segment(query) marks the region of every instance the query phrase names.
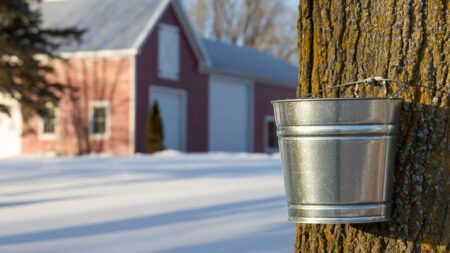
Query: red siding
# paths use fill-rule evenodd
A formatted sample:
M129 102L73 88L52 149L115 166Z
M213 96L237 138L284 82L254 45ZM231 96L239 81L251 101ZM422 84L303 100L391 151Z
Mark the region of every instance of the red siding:
M296 88L288 88L277 86L273 86L265 84L259 83L255 83L254 92L255 101L254 126L254 152L264 152L264 117L267 115L273 115L273 108L270 102L273 100L293 98L297 97L296 96Z
M158 24L144 44L141 51L135 58L131 56L123 57L86 59L73 59L68 64L56 63L56 74L51 77L58 81L71 84L79 89L79 100L73 100L66 94L59 105L59 139L52 141L44 141L39 139L36 133L23 136L23 153L44 152L56 152L66 154L75 154L81 151L110 153L124 155L129 154L131 149L129 136L130 116L130 85L135 82L136 86L135 139L135 152L144 152L145 123L148 110L149 89L151 85L182 89L187 92L187 151L192 152L208 151L208 74L199 73L199 63L189 43L184 30L180 28L180 75L177 81L158 78L157 59ZM286 88L260 83L255 83L254 90L255 107L254 118L254 152L264 152L264 116L274 114L270 101L276 99L291 98L295 97L295 88ZM89 100L109 100L111 105L111 134L109 139L102 141L88 140L88 104ZM182 28L173 9L171 5L158 22L174 25ZM29 128L37 132L39 120L35 118L28 123ZM135 60L135 80L131 80L130 69L131 60Z
M136 152L143 152L144 148L145 125L147 112L149 107L148 96L148 92L150 85L154 85L182 89L188 92L187 103L187 151L192 152L207 151L208 141L207 137L208 119L208 79L207 75L199 73L198 62L194 53L188 42L186 35L182 29L180 29L180 75L177 81L162 79L158 78L157 59L157 46L158 26L157 24L152 33L145 43L141 51L136 60ZM158 22L175 25L181 28L181 26L172 7L169 7Z
M82 152L99 152L123 155L130 154L129 137L129 120L130 68L130 57L117 58L73 59L66 63L56 62L54 63L56 73L49 78L53 80L72 85L78 89L78 99L72 99L67 91L58 107L59 134L57 140L41 140L38 135L38 127L40 120L36 117L31 120L27 127L35 132L22 137L22 148L24 153L45 152L55 152L65 154L76 154ZM104 140L89 140L88 131L89 127L88 120L88 103L93 100L108 100L111 106L110 131L110 137Z

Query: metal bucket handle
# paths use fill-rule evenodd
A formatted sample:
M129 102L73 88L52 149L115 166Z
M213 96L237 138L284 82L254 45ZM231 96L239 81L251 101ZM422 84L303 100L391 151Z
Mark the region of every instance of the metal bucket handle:
M401 93L409 87L418 88L425 88L430 90L433 88L427 86L419 85L412 85L406 82L401 81L397 80L380 77L370 77L363 80L341 84L331 87L326 88L313 92L300 96L300 98L307 98L313 95L315 95L328 90L333 90L337 88L345 87L353 85L356 85L354 93L355 97L359 98L359 84L368 85L379 86L383 86L384 90L384 97L393 98L398 98ZM400 84L400 88L396 92L389 96L388 95L388 82L394 82ZM443 92L450 95L450 92Z

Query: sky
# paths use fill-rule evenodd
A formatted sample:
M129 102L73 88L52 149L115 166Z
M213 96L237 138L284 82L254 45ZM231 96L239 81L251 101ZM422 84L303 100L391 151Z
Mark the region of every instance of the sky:
M287 5L291 6L295 8L298 6L299 0L284 0L287 4Z

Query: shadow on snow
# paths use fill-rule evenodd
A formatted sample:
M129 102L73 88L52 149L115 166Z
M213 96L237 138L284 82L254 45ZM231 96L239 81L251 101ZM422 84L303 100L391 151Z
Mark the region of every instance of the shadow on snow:
M113 221L103 222L93 224L54 229L14 235L0 237L0 245L5 245L26 243L39 242L62 239L99 235L110 233L144 229L178 223L196 221L211 218L217 218L238 213L251 212L270 209L274 208L278 208L284 204L285 200L284 196L278 196L267 198L223 204L186 210L182 210L160 214L137 217ZM267 231L267 235L273 233L273 231ZM283 231L283 233L290 234L289 231Z

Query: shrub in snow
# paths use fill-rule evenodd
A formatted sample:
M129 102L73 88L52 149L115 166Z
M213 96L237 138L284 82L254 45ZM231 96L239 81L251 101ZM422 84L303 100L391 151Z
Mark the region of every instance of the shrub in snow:
M155 101L152 106L148 114L146 126L145 145L145 152L152 153L163 150L164 148L163 142L164 138L163 130L163 126L160 114L158 103L159 102Z

